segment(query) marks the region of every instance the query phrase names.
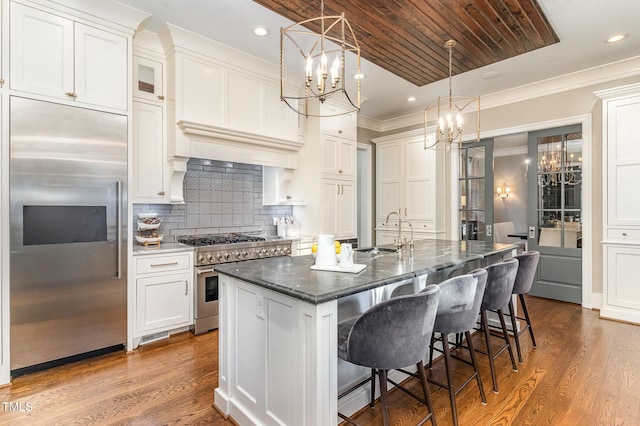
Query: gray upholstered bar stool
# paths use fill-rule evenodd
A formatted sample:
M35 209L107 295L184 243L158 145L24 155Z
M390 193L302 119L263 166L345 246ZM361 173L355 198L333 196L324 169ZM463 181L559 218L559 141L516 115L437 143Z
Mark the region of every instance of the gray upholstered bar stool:
M517 371L517 366L514 356L505 321L503 310L508 304L511 297L518 268L518 259L512 258L507 260L490 265L484 268L488 273L486 286L480 310L481 322L481 327L483 331L487 348L486 352L478 351L488 355L493 385L493 389L494 393L498 393L498 387L496 377L494 361L505 349L508 349L512 365L514 371ZM493 311L497 313L500 323L502 332L499 337L504 340L504 345L500 347L495 355L491 343L491 333L487 318L487 311Z
M512 298L509 299L508 309L512 327L519 362L522 363L522 351L519 337L528 329L534 349L537 347L533 330L526 302L524 295L530 291L535 277L540 255L539 251L526 251L514 257L519 261L518 269L512 294L518 294L524 317L516 316ZM516 320L522 320L527 323L517 331L517 324Z
M449 393L454 426L458 424L455 396L475 378L477 383L483 404L487 403L478 367L470 332L476 324L486 284L487 272L483 269L478 269L467 275L463 275L448 279L440 284L440 298L434 326L434 332L431 342L429 361L429 367L431 367L434 349L443 353L446 375L446 385L429 377L429 382L448 389ZM466 339L470 357L470 361L452 354L449 347L448 334L464 333ZM473 367L473 373L458 387L454 386L451 362L451 357ZM436 340L440 340L442 344L442 350L435 349L434 345ZM436 339L435 333L439 333L440 338Z
M431 419L433 425L436 424L426 378L426 374L422 362L426 355L436 315L439 297L439 289L437 285L431 285L418 294L401 296L384 301L373 306L356 318L338 324L338 357L348 362L376 370L380 384L380 395L384 426L389 425L390 421L387 404L387 370L416 365L421 379L421 383L429 413L423 420L421 424ZM352 424L358 424L339 412L341 418Z

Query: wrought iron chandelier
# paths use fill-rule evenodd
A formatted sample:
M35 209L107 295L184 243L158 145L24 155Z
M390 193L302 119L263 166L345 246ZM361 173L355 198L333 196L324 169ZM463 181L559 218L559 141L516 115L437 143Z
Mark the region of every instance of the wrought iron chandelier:
M566 148L563 149L559 143L556 147L552 147L548 143L546 151L542 152L541 157L539 154L538 171L538 185L542 187L547 186L555 186L563 183L566 185L575 185L581 183L582 177L582 157L575 159L573 153L568 154Z
M439 97L428 105L424 112L425 139L424 144L425 149L436 149L439 145L447 147L456 144L458 149L462 144L463 130L462 112L468 107L475 104L477 117L476 120L476 130L477 136L475 142L479 142L480 138L480 97L458 96L453 96L452 91L452 49L457 44L455 40L450 39L445 42L444 47L449 50L449 97ZM429 122L435 121L437 122L437 128L434 141L427 137Z
M280 63L281 99L292 109L301 115L318 117L340 115L360 110L361 100L361 86L360 49L351 25L345 18L344 12L339 15L324 16L324 0L322 0L320 17L308 19L281 29L280 41L281 45ZM303 61L294 64L296 69L301 70L304 63L304 74L299 73L290 81L286 81L285 57L288 45L292 45ZM325 115L320 107L310 110L309 100L323 103L330 98L338 99L350 107L337 113L333 110ZM352 97L347 91L345 75L354 75L356 79L356 94ZM354 68L347 73L347 52L352 52L355 56ZM312 30L319 30L318 34Z

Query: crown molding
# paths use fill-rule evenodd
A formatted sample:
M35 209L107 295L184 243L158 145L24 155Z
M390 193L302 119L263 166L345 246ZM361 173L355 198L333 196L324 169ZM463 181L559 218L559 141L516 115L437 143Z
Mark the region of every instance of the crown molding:
M634 76L640 75L640 55L630 58L545 80L482 96L482 109L488 109L562 92ZM418 112L386 120L379 120L361 115L358 118L358 126L380 132L385 132L416 125L423 124L425 114Z

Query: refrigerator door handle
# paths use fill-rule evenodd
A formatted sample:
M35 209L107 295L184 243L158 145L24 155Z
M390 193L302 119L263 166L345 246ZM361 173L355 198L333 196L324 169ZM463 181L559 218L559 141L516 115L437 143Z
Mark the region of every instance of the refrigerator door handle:
M122 278L121 268L122 262L122 181L117 181L116 184L117 188L116 201L117 232L117 269L116 274L117 278Z

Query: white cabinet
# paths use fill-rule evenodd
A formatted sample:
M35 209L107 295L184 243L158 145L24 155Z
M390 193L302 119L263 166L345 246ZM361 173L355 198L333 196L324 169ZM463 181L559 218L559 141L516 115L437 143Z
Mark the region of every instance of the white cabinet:
M397 240L398 216L392 215L387 224L386 219L391 212L399 214L401 220L409 221L413 227L414 239L437 238L444 236L444 152L424 148L424 130L419 130L373 139L376 144L376 230L383 232L376 235L388 242L392 233L382 231L394 230ZM403 234L408 235L410 228L407 224L403 224Z
M12 2L10 6L11 10L10 51L10 87L15 90L78 102L84 104L124 110L128 107L127 89L128 69L128 42L126 37L76 22L70 19Z
M164 91L164 63L158 60L155 60L141 56L135 55L133 58L133 95L134 99L144 100L161 103L165 100Z
M301 225L300 232L307 235L330 234L339 239L357 238L357 153L356 130L356 112L346 114L328 117L309 117L304 119L307 138L300 168L304 173L304 183L305 205L301 207L294 207L294 216L298 218ZM326 102L320 106L316 105L320 110L310 111L310 114L327 113L335 114L345 110L343 106Z
M354 237L357 235L356 222L356 202L357 204L355 182L323 179L323 221L322 232L328 234L341 238Z
M595 93L603 100L603 197L605 201L603 208L603 303L601 316L640 324L640 287L636 269L640 261L640 199L635 196L637 183L640 178L640 103L640 83Z
M193 305L194 301L193 290L193 253L146 254L135 257L134 268L135 291L134 314L135 321L134 328L134 347L138 345L142 336L188 326L193 323Z
M166 202L166 152L164 132L164 108L160 105L156 105L148 103L135 101L133 105L133 172L132 197L134 203L161 203Z
M351 180L355 179L356 173L356 155L357 149L355 139L346 139L342 137L338 137L331 134L322 134L322 174L324 178L346 179Z

